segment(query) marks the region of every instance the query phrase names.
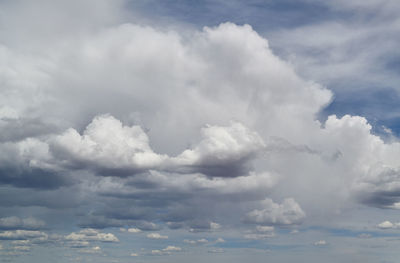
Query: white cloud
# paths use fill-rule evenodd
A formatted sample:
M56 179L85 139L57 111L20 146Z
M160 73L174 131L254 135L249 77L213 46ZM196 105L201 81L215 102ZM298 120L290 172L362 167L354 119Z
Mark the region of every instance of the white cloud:
M130 233L139 233L142 231L140 229L136 228L130 228L126 230Z
M119 242L119 240L114 234L110 233L101 233L100 231L93 229L82 229L81 231L77 232L73 232L68 235L64 236L66 240L75 242L76 241L91 241L110 242Z
M376 226L378 226L378 228L383 229L396 229L400 228L400 223L393 223L389 221L384 221Z
M327 244L328 243L324 240L321 240L317 241L313 244L316 246L326 246Z
M182 248L175 246L167 246L166 248L162 249L162 251L167 252L175 252L182 251Z
M149 233L151 234L147 234L146 237L150 239L168 239L168 236L159 234L160 233Z
M230 165L242 162L256 154L265 147L265 144L260 136L240 123L235 122L231 122L230 126L225 127L209 125L201 129L203 140L191 150L186 150L173 160L179 165L200 167L200 172L209 173L213 176L213 171L208 171L208 167L214 167ZM222 174L215 173L217 175L227 177L236 175ZM204 170L201 169L203 166Z
M120 121L111 116L103 115L95 118L86 128L82 136L75 129L70 129L53 140L51 145L54 152L61 157L78 165L80 163L90 165L98 166L99 168L121 170L127 169L133 172L154 168L161 164L165 157L156 154L150 149L148 137L139 126L130 126L132 127L123 126Z

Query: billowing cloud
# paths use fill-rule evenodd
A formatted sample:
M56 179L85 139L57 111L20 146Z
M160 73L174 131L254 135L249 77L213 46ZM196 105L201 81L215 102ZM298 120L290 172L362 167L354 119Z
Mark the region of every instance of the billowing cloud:
M244 168L245 162L252 158L265 147L265 143L257 133L251 131L240 123L231 123L229 127L208 126L202 129L202 141L191 150L186 150L174 159L177 164L183 167L192 168L189 170L197 171L207 175L221 177L234 177L245 173Z
M166 158L155 153L150 149L148 137L139 126L126 127L119 121L111 116L97 116L86 128L82 136L75 129L69 129L63 134L55 138L52 142L52 150L58 158L59 156L62 161L67 161L67 165L80 167L81 166L96 169L100 174L107 175L119 175L132 174L159 166L162 161Z
M25 247L52 239L50 235L42 231L45 226L55 231L65 224L65 229L83 228L59 238L61 243L77 253L95 254L103 252L98 242L118 243L120 239L106 228L121 228L121 243L129 239L144 239L151 244L171 240L182 240L188 244L210 246L225 241L216 237L232 230L226 237L228 241L242 238L255 241L280 235L280 229L305 223L307 231L316 225L328 225L356 206L365 205L388 209L400 209L399 165L400 145L396 139L385 141L373 132L372 124L364 117L347 115L320 117L321 110L333 100L333 93L324 87L297 74L293 65L280 59L264 37L254 31L251 26L226 23L197 30L179 27L150 26L135 22L120 12L126 1L67 1L63 4L48 1L39 8L36 4L8 1L0 4L4 17L0 22L0 153L0 230L0 239L27 242L11 243L20 253ZM130 255L165 255L182 250L176 245L145 250ZM352 40L351 31L340 25L333 25L334 30L347 33L338 42ZM386 221L377 226L382 229L397 228L397 224ZM332 77L349 72L349 67L337 67ZM166 226L168 235L158 233L132 234L144 231L159 231ZM302 34L297 38L312 42L321 40L306 38ZM219 248L210 248L209 252L225 252ZM327 245L322 239L314 245ZM49 224L32 217L37 215ZM302 235L291 235L292 240Z

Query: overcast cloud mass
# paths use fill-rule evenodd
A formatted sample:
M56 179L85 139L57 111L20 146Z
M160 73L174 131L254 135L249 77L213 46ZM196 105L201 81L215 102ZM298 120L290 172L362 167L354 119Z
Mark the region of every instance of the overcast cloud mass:
M398 50L400 2L394 0L342 1L299 0L203 1L63 0L17 1L3 0L0 6L0 262L222 262L397 262L400 232L400 161L399 54Z

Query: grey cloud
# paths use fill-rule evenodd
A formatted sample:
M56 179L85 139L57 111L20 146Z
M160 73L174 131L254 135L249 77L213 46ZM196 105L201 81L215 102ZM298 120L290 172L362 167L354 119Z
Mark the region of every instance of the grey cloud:
M182 166L186 173L197 171L210 176L223 177L233 177L245 174L249 170L245 163L250 160L265 147L265 144L260 136L255 132L251 131L240 123L231 122L230 126L221 127L209 125L202 129L202 135L203 139L192 149L188 149L172 160L179 166Z
M0 232L0 239L5 240L26 240L33 239L46 238L49 236L45 233L40 231L28 230L16 230L12 231L8 231Z
M10 229L33 230L40 229L44 227L45 227L45 222L32 217L26 218L21 218L14 216L10 217L6 217L0 218L0 229Z
M383 208L396 208L400 207L400 173L399 169L379 164L372 167L367 173L360 177L354 182L354 186L355 194L360 201L368 205Z
M266 199L261 202L262 208L253 210L251 212L247 213L244 219L244 222L265 225L287 225L298 224L302 222L306 216L305 213L294 199L288 198L283 200L282 204L275 203L270 199Z

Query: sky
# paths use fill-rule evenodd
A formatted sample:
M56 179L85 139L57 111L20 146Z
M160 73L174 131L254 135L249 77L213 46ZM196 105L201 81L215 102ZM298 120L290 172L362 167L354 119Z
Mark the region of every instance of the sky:
M400 2L393 0L229 0L58 0L0 0L0 262L64 263L71 262L194 262L254 262L398 262L400 238L400 86L399 20Z

